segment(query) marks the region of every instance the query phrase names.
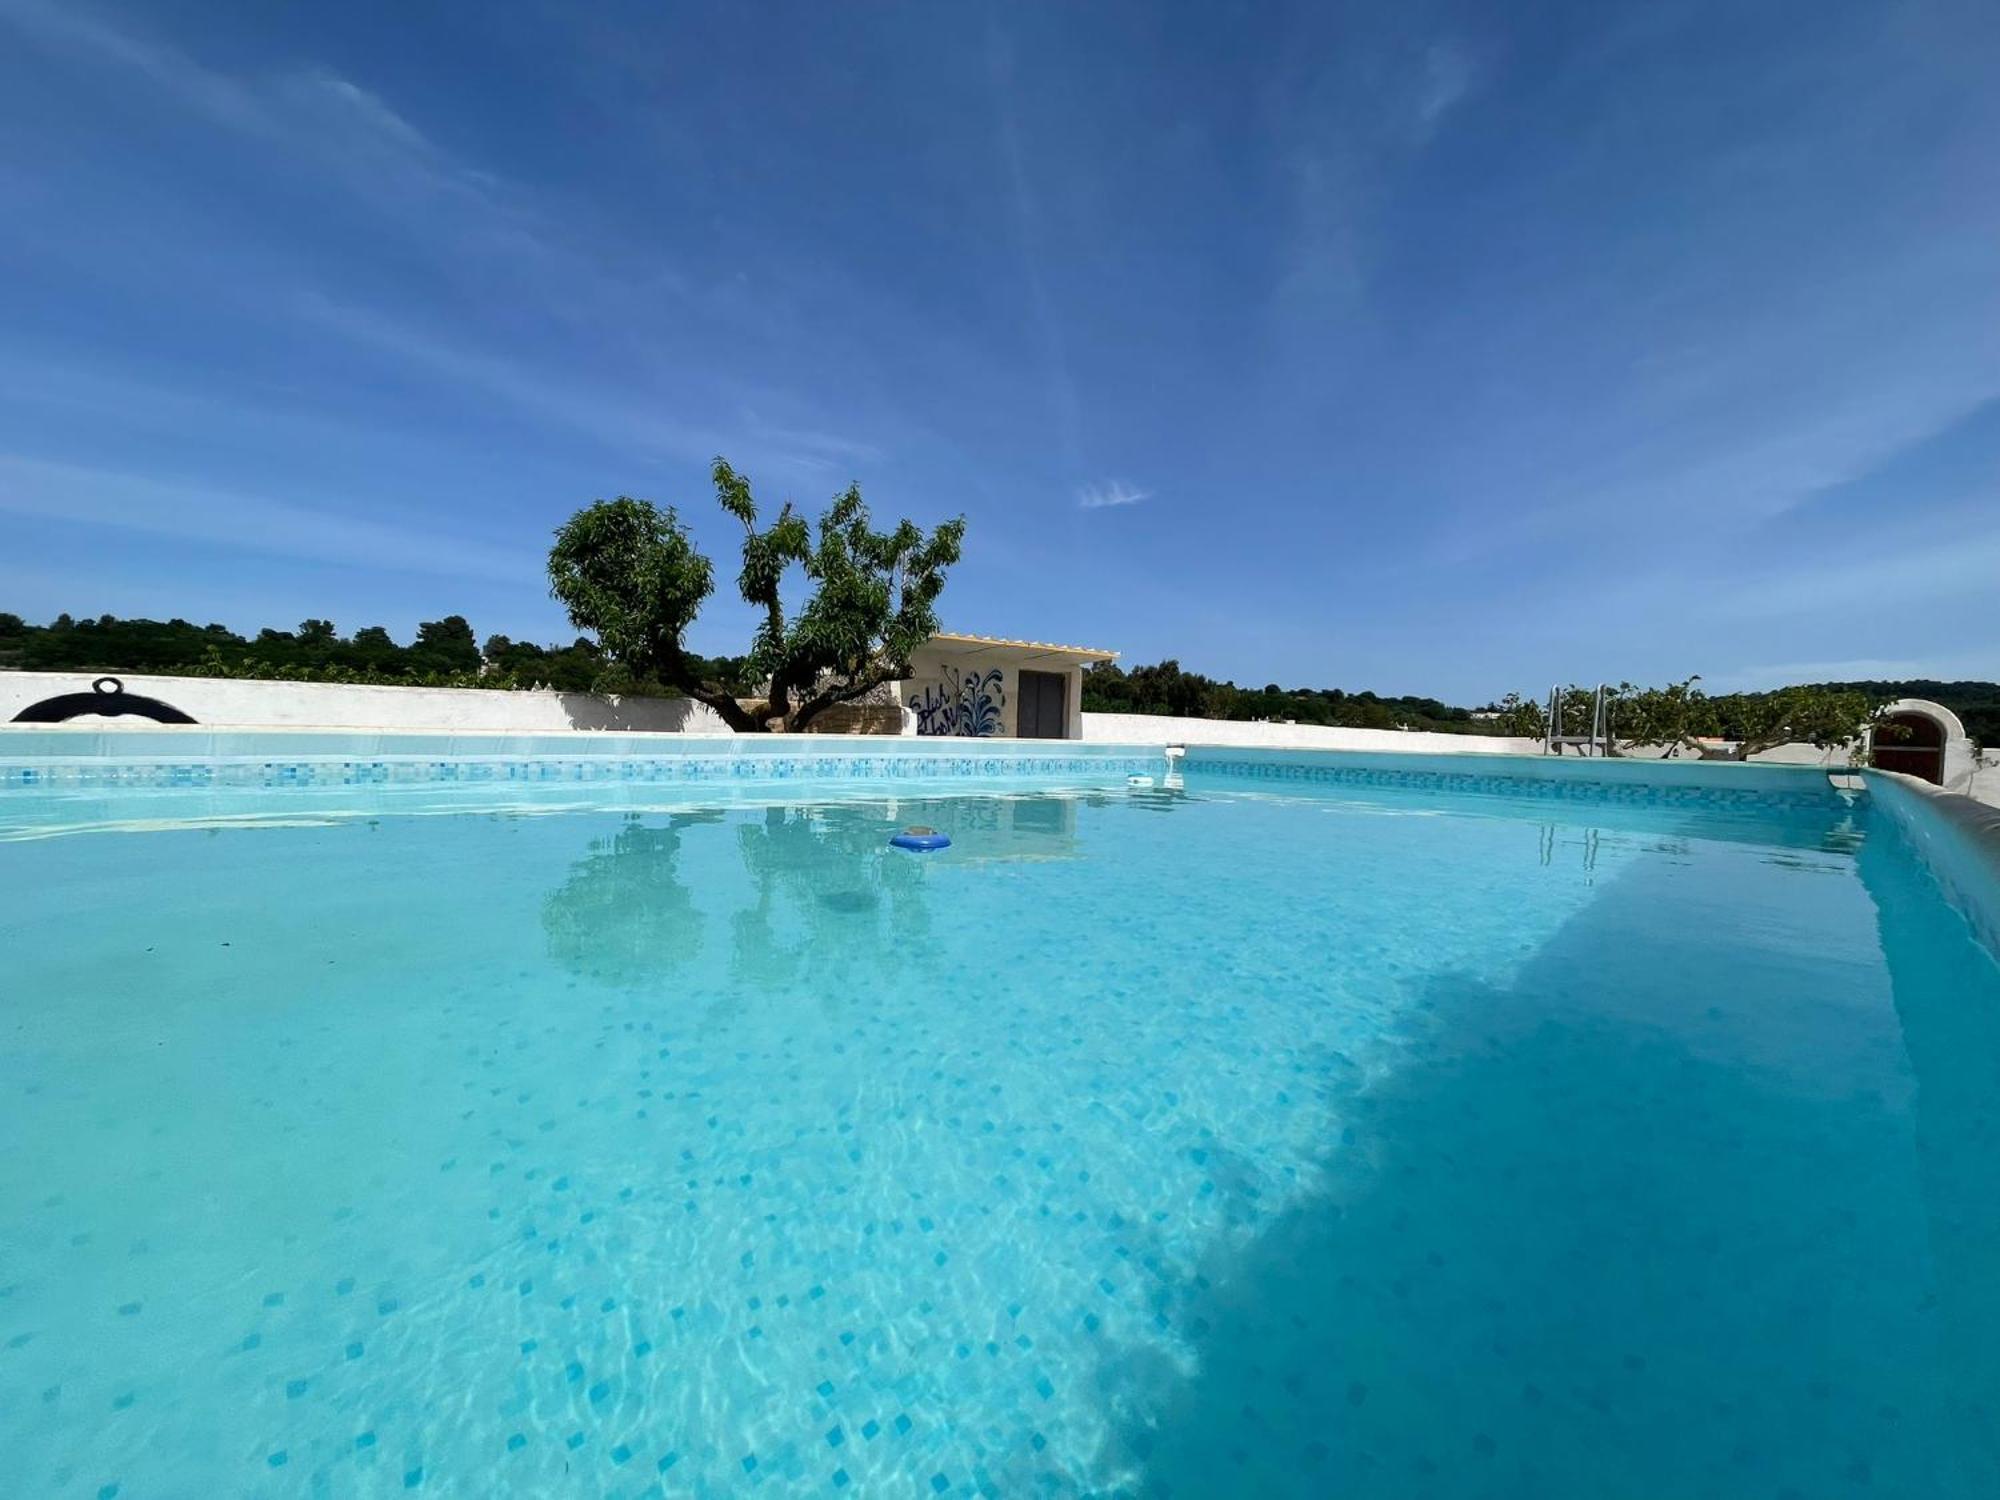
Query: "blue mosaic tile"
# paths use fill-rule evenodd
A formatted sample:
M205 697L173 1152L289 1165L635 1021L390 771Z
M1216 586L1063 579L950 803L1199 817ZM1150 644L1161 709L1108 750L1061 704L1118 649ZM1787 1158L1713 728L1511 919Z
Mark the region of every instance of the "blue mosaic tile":
M429 1130L394 1155L396 1193L372 1197L367 1169L328 1173L322 1195L302 1189L299 1237L230 1280L200 1346L248 1401L216 1492L1117 1494L1175 1439L1103 1413L1136 1352L1142 1371L1193 1368L1221 1318L1194 1230L1249 1240L1287 1188L1318 1179L1320 1149L1354 1140L1302 1102L1320 1098L1356 1065L1305 1047L1332 934L1369 926L1314 927L1319 887L1294 870L1238 916L1303 936L1279 966L1299 1008L1267 1016L1253 1001L1260 983L1175 946L1226 858L1176 858L1170 835L1262 808L1297 816L1303 796L1074 797L1082 839L1037 844L1042 830L1008 811L1052 799L904 794L896 812L966 833L958 862L927 865L881 854L879 820L854 849L806 862L796 904L840 999L792 995L781 929L733 947L720 903L736 888L711 882L711 853L732 878L764 810L692 822L669 851L681 884L720 893L703 950L679 943L669 884L645 881L632 893L646 916L665 918L678 969L641 990L598 980L553 947L573 859L594 871L616 817L558 840L560 819L440 820L468 853L408 871L368 849L391 845L386 828L299 837L351 850L420 899L453 888L398 937L414 947L470 903L455 882L499 877L491 943L457 942L427 971L422 1005L395 1008L378 971L357 989L358 1004L323 1004L318 993L245 1033L261 1053L235 1093L253 1138L284 1099L319 1100L352 1064L362 1128L341 1133L372 1158L379 1068L419 1111ZM1301 1474L1324 1462L1304 1439L1354 1414L1375 1421L1396 1402L1395 1385L1329 1341L1315 1363L1283 1353L1289 1305L1241 1343L1258 1364L1211 1430ZM97 1471L38 1492L84 1493L109 1474L153 1494L142 1442L102 1401L125 1385L175 1412L186 1392L124 1366L89 1382L74 1373L64 1405L132 1450L97 1449ZM343 768L361 782L646 779L655 768L618 758L461 766L356 762ZM168 1280L109 1280L91 1287L90 1312L118 1341L191 1321ZM1071 997L1059 987L989 982L952 958L961 934L1006 933L1006 958L1061 952L1087 971ZM322 956L352 939L287 923L261 956L308 991ZM910 778L989 776L1066 758L924 752L906 757ZM681 758L656 774L688 781L787 776L786 761ZM876 936L913 930L936 958L937 1005L917 1002L916 966ZM812 754L796 768L812 784L878 773L868 758ZM1415 1223L1408 1263L1344 1302L1365 1304L1409 1270L1419 1300L1431 1226ZM1104 921L1146 940L1102 955L1074 942L1080 920ZM1520 1448L1502 1426L1496 1454L1480 1448L1477 1426L1448 1433L1445 1447L1508 1465ZM242 771L292 790L319 762L260 761ZM1145 876L1114 909L1089 880L1111 868ZM260 954L251 932L226 910L218 932L235 939L231 974ZM1309 1387L1338 1409L1320 1430L1294 1430ZM1289 1493L1197 1474L1180 1493ZM743 965L740 1014L710 981L729 963ZM201 932L193 979L205 986L215 933ZM898 1082L863 1095L849 1076L875 1069ZM48 1208L50 1246L60 1246L77 1222ZM1534 794L1520 777L1452 788ZM1091 774L1158 763L1078 757ZM1233 760L1189 767L1219 790ZM592 909L608 930L626 931L632 910ZM437 1208L436 1240L403 1235ZM551 863L545 879L525 853L540 838ZM121 1251L128 1230L100 1228L98 1242ZM1477 820L1498 848L1506 819Z
M1524 776L1472 771L1457 772L1342 765L1302 760L1256 759L1230 760L1205 758L1188 760L1184 771L1190 782L1224 778L1313 783L1362 788L1499 796L1583 803L1718 810L1822 810L1837 799L1829 784L1804 785L1799 790L1717 786L1663 785L1639 781L1596 779L1581 775Z
M1120 779L1133 774L1160 775L1165 771L1164 756L1114 746L1095 751L1080 747L1070 754L1032 753L946 756L917 749L836 755L708 755L697 751L671 754L444 760L413 759L357 760L332 756L276 762L224 758L184 762L86 758L0 764L0 786L264 788L388 785L522 783L707 783L722 780L741 785L823 781L924 781L975 778L1047 782L1068 778Z

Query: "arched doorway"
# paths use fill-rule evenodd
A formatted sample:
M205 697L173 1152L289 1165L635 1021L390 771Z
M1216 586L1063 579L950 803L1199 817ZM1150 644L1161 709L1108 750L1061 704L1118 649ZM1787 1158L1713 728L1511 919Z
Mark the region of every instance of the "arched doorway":
M1905 711L1888 713L1882 721L1883 725L1895 727L1886 732L1878 727L1873 739L1873 761L1877 768L1912 775L1939 786L1944 785L1945 726L1926 713Z

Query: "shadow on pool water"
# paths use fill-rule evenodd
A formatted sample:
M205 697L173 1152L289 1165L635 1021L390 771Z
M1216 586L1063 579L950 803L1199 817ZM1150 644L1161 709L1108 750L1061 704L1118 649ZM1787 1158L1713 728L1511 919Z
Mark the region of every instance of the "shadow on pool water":
M1645 933L1649 877L1621 878L1538 955L1513 988L1434 979L1424 995L1435 1026L1402 1069L1345 1102L1346 1138L1324 1158L1322 1188L1162 1299L1192 1351L1192 1374L1159 1352L1113 1351L1098 1373L1120 1435L1099 1468L1143 1495L1394 1495L1568 1497L1987 1496L2000 1493L1993 1419L2000 1354L2000 1213L1991 1205L1999 1021L1990 1005L1992 966L1951 929L1956 917L1879 856L1862 867L1877 907L1912 917L1887 944L1894 990L1871 1013L1826 1002L1811 980L1839 976L1809 954L1797 965L1804 989L1780 999L1728 987L1727 975L1757 973L1759 956L1707 934ZM1666 977L1687 1000L1684 1019L1621 1012L1616 998ZM1832 1036L1827 1052L1773 1050L1801 1024ZM1870 1055L1868 1030L1887 1030L1886 1056Z

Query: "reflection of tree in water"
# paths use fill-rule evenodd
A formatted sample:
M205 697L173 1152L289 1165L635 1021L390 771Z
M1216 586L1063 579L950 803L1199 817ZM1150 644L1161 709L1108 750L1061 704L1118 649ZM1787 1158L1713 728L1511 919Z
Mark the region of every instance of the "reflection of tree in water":
M588 856L574 864L566 881L544 900L542 920L550 956L572 972L608 984L643 987L699 953L703 942L703 921L677 871L683 829L695 824L721 822L723 812L709 811L671 815L664 827L642 825L637 815L612 837L593 841Z
M636 814L614 836L595 841L542 906L549 955L571 972L611 986L646 987L698 955L704 943L703 919L678 869L684 830L696 823L737 822L738 848L752 887L732 918L732 966L738 978L758 984L888 974L912 962L933 963L931 922L924 892L926 863L943 857L966 865L1076 857L1076 811L1110 801L1062 796L956 797L899 802L892 812L879 803L767 807L746 822L722 810L674 814L663 826L642 824ZM939 827L955 840L951 856L913 855L887 845L896 828L914 823Z
M823 973L833 979L856 963L886 971L901 966L929 940L930 924L923 896L922 856L892 850L886 842L897 825L886 821L879 806L767 807L761 822L739 827L739 847L756 892L750 903L733 917L735 966L739 976L764 981L789 981L802 975Z

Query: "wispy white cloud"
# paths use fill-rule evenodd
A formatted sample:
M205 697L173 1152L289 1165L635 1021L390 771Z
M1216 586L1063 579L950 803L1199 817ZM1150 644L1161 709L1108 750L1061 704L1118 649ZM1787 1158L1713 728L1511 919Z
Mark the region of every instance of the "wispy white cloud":
M0 513L165 537L241 551L429 575L495 579L517 584L537 578L541 562L532 549L495 547L462 533L326 511L259 494L193 482L178 482L13 454L0 454Z
M0 0L0 20L44 49L64 53L140 79L188 113L221 128L286 152L289 157L341 177L349 191L384 200L419 193L479 202L492 214L513 214L500 198L501 183L493 174L460 163L387 102L353 80L320 69L256 76L225 73L162 41L96 16L86 7L35 0Z
M1691 584L1684 566L1666 565L1622 575L1608 575L1568 596L1577 617L1652 623L1650 633L1678 642L1675 662L1708 660L1754 641L1794 638L1802 631L1836 629L1866 646L1888 645L1880 665L1918 668L1914 676L1946 671L1939 658L1960 653L1960 640L1940 649L1934 623L1955 618L1967 623L1963 641L1987 635L1981 610L2000 571L2000 532L1990 529L1943 539L1924 532L1877 532L1864 552L1833 549L1812 557L1784 551L1755 554L1733 564L1711 560L1698 585ZM1813 663L1794 661L1773 666L1726 669L1710 676L1710 686L1839 675L1826 670L1806 672ZM1990 663L1999 647L1982 641L1978 654ZM1904 644L1925 641L1921 662Z
M702 461L725 449L721 432L662 417L656 409L578 383L551 378L507 357L469 348L451 339L371 310L316 295L302 299L301 313L352 344L375 350L430 376L440 378L476 397L495 397L531 417L572 428L607 443L648 454Z
M815 485L883 458L878 444L842 435L818 404L766 385L708 378L691 398L681 371L636 349L627 325L608 338L602 321L664 298L680 306L707 298L706 316L741 327L745 308L719 305L727 295L687 283L672 268L649 259L612 268L595 244L539 205L529 192L459 157L390 102L353 79L319 66L260 73L215 68L136 23L56 0L0 0L0 44L11 30L36 47L116 75L181 111L281 159L286 173L307 172L376 213L385 232L409 239L457 271L473 260L522 292L524 306L539 309L544 332L579 336L624 353L623 378L563 379L551 373L546 347L531 360L486 328L474 337L435 319L364 306L313 290L269 290L284 268L257 280L258 317L280 310L482 402L498 401L532 419L585 434L643 460L661 457L704 465L718 451Z
M832 470L847 465L879 462L883 456L881 448L874 443L832 432L767 422L754 413L746 413L746 434L751 441L792 455L797 462L808 467Z
M1009 200L1033 319L1043 344L1049 391L1062 453L1072 468L1081 462L1081 406L1067 351L1067 342L1044 271L1042 245L1044 235L1039 201L1033 187L1014 101L1012 46L989 14L986 32L986 62L995 112L1000 156L1010 194Z
M1420 134L1426 138L1437 130L1448 116L1471 91L1477 76L1475 61L1469 49L1456 41L1442 41L1427 48L1416 95L1416 108Z
M1133 506L1151 498L1151 492L1138 489L1121 480L1116 479L1082 486L1075 492L1079 508L1089 510Z
M665 389L652 399L635 399L632 385L556 379L527 362L478 348L372 310L313 295L302 300L301 313L341 338L451 385L475 402L493 397L536 421L565 427L643 460L664 459L703 466L717 454L729 454L745 469L770 467L815 480L882 457L876 445L822 430L772 425L751 414L731 414L712 421L682 420L664 414L674 403Z
M1707 600L1706 609L1715 616L1750 620L1825 613L1830 601L1864 601L1877 610L1898 604L1914 607L1962 598L1967 601L1991 598L1994 578L2000 577L2000 530L1941 539L1922 538L1899 549L1895 543L1905 539L1877 534L1864 554L1794 562L1752 574L1745 584Z
M1549 531L1628 518L1644 531L1663 508L1735 531L1746 531L1807 503L1826 489L1862 476L1931 439L2000 395L2000 362L1991 355L1940 350L1934 359L1891 386L1830 377L1813 410L1796 410L1774 398L1739 425L1698 444L1681 440L1690 451L1685 457L1648 448L1613 449L1611 472L1593 471L1582 456L1564 467L1549 501L1514 519L1523 529ZM1722 390L1749 389L1753 360L1718 355L1709 377ZM1782 387L1782 375L1767 371L1768 386ZM1653 409L1666 405L1670 396L1660 393Z
M1274 71L1263 102L1268 135L1277 144L1289 189L1291 219L1277 239L1273 310L1279 335L1324 350L1328 328L1363 315L1381 251L1381 206L1402 172L1440 133L1482 80L1481 58L1469 42L1449 37L1397 48L1393 63L1367 47L1341 48L1326 62L1312 49Z
M79 5L50 3L46 0L0 0L0 18L43 47L67 51L144 76L187 108L218 124L249 131L268 129L267 115L251 93L232 79L197 64L180 52L110 25Z

